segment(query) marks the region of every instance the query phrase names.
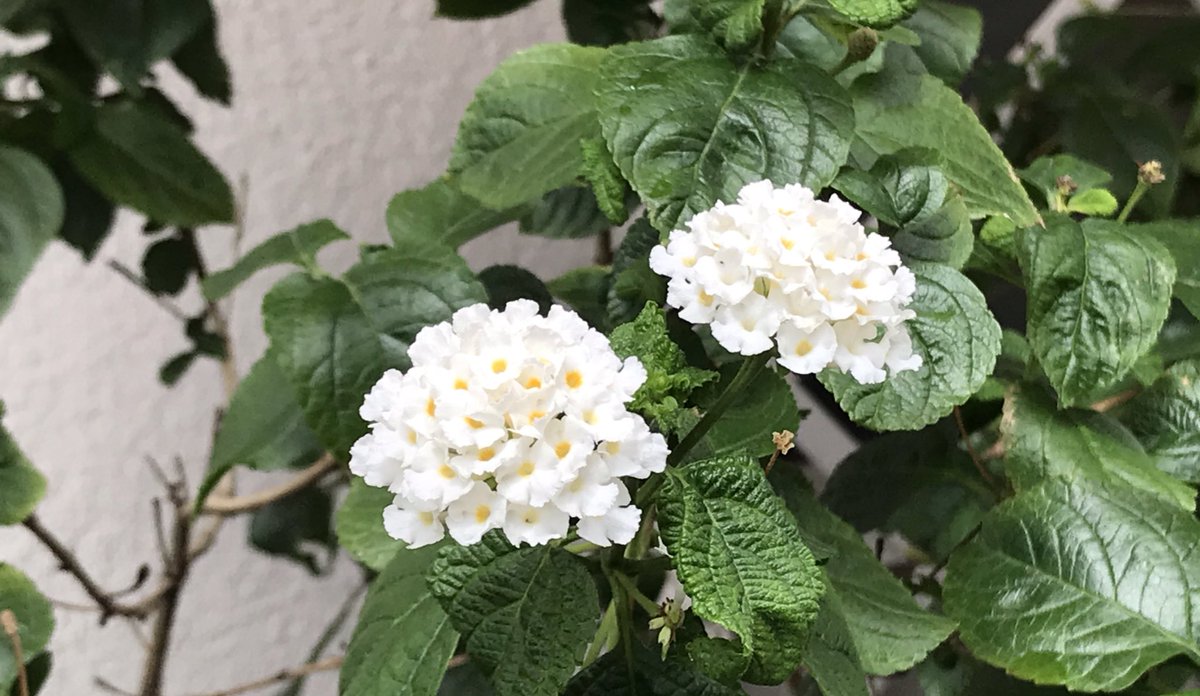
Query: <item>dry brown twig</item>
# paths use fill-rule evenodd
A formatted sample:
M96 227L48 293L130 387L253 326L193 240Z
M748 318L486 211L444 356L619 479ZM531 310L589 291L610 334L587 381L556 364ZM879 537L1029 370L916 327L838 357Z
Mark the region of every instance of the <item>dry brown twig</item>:
M0 625L7 636L11 645L14 660L16 664L18 691L19 696L29 696L29 689L28 678L25 667L22 646L17 618L13 611L5 609L0 612Z

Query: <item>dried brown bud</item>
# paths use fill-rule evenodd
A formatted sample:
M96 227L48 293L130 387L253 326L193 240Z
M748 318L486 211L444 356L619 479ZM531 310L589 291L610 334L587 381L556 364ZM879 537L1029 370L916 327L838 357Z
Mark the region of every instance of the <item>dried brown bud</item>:
M845 62L851 64L863 61L873 54L879 43L879 37L875 30L865 27L860 27L851 33L848 38L848 51Z
M776 448L781 454L786 455L793 447L794 437L794 433L790 431L785 430L781 432L773 432L772 437L773 442Z
M1144 163L1139 166L1138 175L1139 180L1148 185L1153 185L1161 183L1165 180L1161 162L1157 160L1151 160Z
M1078 185L1074 181L1069 175L1062 175L1057 178L1056 185L1059 195L1068 196L1074 193L1078 189Z

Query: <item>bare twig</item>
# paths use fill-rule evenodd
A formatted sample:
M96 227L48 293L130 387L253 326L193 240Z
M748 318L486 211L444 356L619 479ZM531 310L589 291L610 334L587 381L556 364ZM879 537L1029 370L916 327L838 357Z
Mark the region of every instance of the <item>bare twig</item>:
M5 609L0 612L0 625L7 636L11 644L13 656L16 664L17 676L17 682L20 696L30 696L28 679L25 667L21 640L16 616L11 610Z
M154 617L154 625L143 673L139 696L161 696L163 675L180 594L190 567L190 534L192 518L189 513L188 500L184 483L179 481L168 486L168 494L174 509L170 563L167 567L164 580L165 588L159 608Z
M204 503L203 512L210 515L227 516L254 511L311 485L336 469L337 463L332 455L326 454L288 481L280 485L257 493L234 497L226 497L210 496Z
M121 688L101 677L94 677L93 682L97 688L107 693L114 694L118 696L137 696L129 691Z
M955 420L961 435L961 438L975 467L982 477L993 491L1000 490L998 483L987 468L972 444L969 433L966 427L959 407L955 406L953 412Z
M344 661L344 656L334 656L293 668L282 670L265 678L230 688L222 691L206 693L198 696L236 696L269 687L290 680L320 672L339 669Z

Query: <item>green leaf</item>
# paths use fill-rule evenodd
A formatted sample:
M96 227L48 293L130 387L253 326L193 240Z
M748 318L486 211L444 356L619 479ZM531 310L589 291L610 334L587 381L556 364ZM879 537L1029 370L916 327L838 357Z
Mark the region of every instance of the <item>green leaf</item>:
M216 301L226 296L260 270L279 264L291 264L312 271L318 268L315 256L318 251L332 242L350 238L330 220L319 220L276 235L264 241L248 252L230 268L210 274L202 283L203 294L209 301Z
M527 5L531 4L532 0L437 0L436 16L458 19L478 19L501 16L510 13Z
M819 686L822 694L830 696L872 696L866 682L866 677L837 596L831 592L821 598L821 607L806 649L803 664L808 673Z
M50 603L37 589L31 580L13 566L0 562L0 610L10 610L16 616L23 654L27 657L34 657L45 648L54 625L54 617ZM10 642L6 636L0 642L0 693L7 693L17 676L17 667Z
M38 471L32 467L7 430L0 426L0 525L18 524L26 519L32 512L45 493L46 481ZM4 406L0 401L0 418L4 413Z
M1151 348L1168 312L1176 270L1168 251L1156 241L1114 222L1092 219L1080 223L1065 217L1054 217L1044 229L1031 229L1022 234L1018 255L1028 291L1028 334L1032 347L1063 405L1083 405L1100 398L1121 381L1141 356Z
M793 58L816 65L827 72L833 72L841 63L847 53L847 47L844 40L846 33L830 23L800 15L791 20L780 34L775 48L781 56Z
M400 552L372 584L352 636L340 674L339 696L434 696L458 643L458 635L436 599L431 595L426 585L425 576L437 553L437 546Z
M629 229L615 252L607 298L607 317L614 326L634 320L648 302L664 305L666 293L666 279L650 270L648 259L651 251L660 241L659 234L646 218L640 218Z
M1154 458L1146 454L1134 436L1109 416L1084 409L1057 410L1052 398L1034 386L1013 392L1005 404L1001 430L1006 445L1005 470L1017 490L1032 488L1051 476L1072 480L1084 479L1101 481L1136 489L1189 511L1195 508L1196 491L1157 468Z
M0 146L0 317L7 310L14 298L20 285L31 270L45 245L58 233L64 218L64 203L63 194L52 172L37 158L22 150Z
M698 36L678 36L612 48L602 67L604 79L600 89L600 122L616 163L648 208L650 220L658 230L669 231L719 200L732 201L743 185L763 179L821 189L832 180L848 156L855 117L846 91L819 68L796 60L782 59L760 66L750 63L737 67L713 44Z
M280 367L274 355L268 352L257 361L238 385L214 438L208 471L197 495L197 510L220 477L239 464L258 471L270 471L300 467L312 463L321 454L322 448L315 435L307 425L287 375Z
M968 73L980 48L982 35L982 19L979 10L936 0L922 0L915 14L901 24L912 30L920 37L920 43L913 48L931 74L951 85L957 85Z
M201 95L227 106L232 102L232 84L228 66L221 53L217 33L217 20L210 5L209 7L209 20L187 41L174 54L172 59L176 68L189 80Z
M490 230L518 218L524 210L517 208L501 211L491 210L464 193L450 179L442 178L430 183L423 188L404 191L396 194L388 205L386 218L389 231L395 243L400 246L413 237L440 241L448 246L456 248Z
M947 201L938 211L927 217L916 220L897 231L892 237L893 245L909 263L916 262L940 263L961 270L970 258L975 246L974 233L968 212L960 194L952 191Z
M209 4L203 0L133 0L124 2L56 3L66 20L67 25L81 46L102 70L109 72L129 90L137 90L142 77L156 61L170 57L202 28L211 15Z
M658 656L638 644L632 647L632 657L627 659L622 649L611 651L573 677L562 696L740 696L744 691L726 686L692 669L682 660L670 658L666 661L660 661Z
M1174 290L1174 294L1189 310L1195 317L1200 317L1200 220L1166 220L1149 223L1128 225L1129 233L1139 237L1150 237L1160 242L1169 250L1176 262L1177 274Z
M837 11L856 24L877 28L884 28L895 24L912 14L917 8L917 0L829 0L829 4Z
M547 287L555 297L566 303L591 325L601 331L606 331L609 325L607 314L607 301L609 286L609 270L599 265L574 269L547 283Z
M564 44L546 44L527 49L504 61L480 86L461 123L449 169L458 176L462 190L492 208L503 209L526 203L549 191L574 182L584 163L579 141L598 136L595 90L599 85L599 65L606 52L601 49Z
M944 599L946 611L960 623L960 637L974 654L1020 678L1040 683L1061 684L1078 691L1119 690L1130 685L1148 668L1178 654L1200 661L1200 615L1191 609L1200 584L1200 522L1188 512L1118 485L1053 480L1003 503L990 514L977 537L952 557L945 580Z
M915 430L931 424L950 413L954 406L964 403L978 390L992 370L1000 350L1000 328L991 314L979 289L964 276L949 267L932 264L913 265L917 280L917 290L911 306L917 316L906 323L916 353L922 356L924 363L920 369L893 375L880 384L862 385L850 375L830 369L819 374L820 380L854 421L875 430Z
M647 372L647 380L634 395L634 399L627 407L652 418L660 418L679 408L693 391L718 377L717 373L689 366L681 349L673 342L668 334L665 314L658 305L648 303L635 320L617 327L609 337L613 350L620 358L637 357Z
M357 560L373 570L382 571L397 553L404 549L404 544L390 537L385 530L383 522L383 509L393 502L394 495L384 489L368 486L360 479L356 478L351 482L349 493L336 513L335 528L339 544Z
M598 205L597 198L591 189L578 186L566 186L545 194L529 213L521 219L520 229L522 233L558 239L574 239L590 237L611 226L610 222Z
M333 502L328 490L308 486L254 511L251 517L248 535L249 545L268 554L289 559L305 567L315 576L331 570L337 541L332 526ZM324 564L315 552L321 549L326 551Z
M155 294L174 296L179 294L187 284L188 279L197 268L199 261L194 245L179 237L174 236L154 242L147 250L142 261L142 273L146 288Z
M1120 409L1119 416L1164 471L1189 483L1200 484L1200 361L1190 360L1174 365L1146 390L1136 396Z
M608 46L634 40L648 39L657 34L662 22L651 6L652 0L564 0L562 14L570 42L585 45Z
M1094 189L1079 193L1071 198L1067 204L1067 212L1076 213L1085 215L1107 217L1116 213L1119 205L1117 200L1109 191L1102 189Z
M45 685L50 673L53 662L53 657L51 652L42 652L27 661L25 665L30 696L37 696ZM12 687L11 696L24 696L19 690L20 686L14 683Z
M751 47L758 42L763 32L765 0L667 0L664 4L664 14L674 33L703 31L711 33L718 43L731 51L741 51Z
M616 225L623 225L629 218L629 206L627 202L628 187L603 138L592 138L581 142L583 157L583 176L591 186L596 204L610 222Z
M528 299L537 302L540 312L547 313L554 300L539 278L529 271L519 267L510 265L498 265L489 267L480 272L478 277L487 294L489 307L503 310L509 302L519 299Z
M130 207L161 223L184 226L231 222L234 215L233 193L221 174L206 157L195 148L184 132L149 107L132 102L116 102L99 107L94 129L69 150L68 154L81 175L98 190L117 203Z
M465 637L467 650L490 680L498 696L557 696L574 671L595 631L599 610L599 600L594 580L580 559L558 548L543 546L515 549L495 531L486 535L481 543L469 547L447 546L430 570L428 580L433 595L439 599L455 626Z
M73 167L61 160L53 169L62 190L65 205L64 216L59 236L65 242L79 251L85 260L91 261L112 227L115 215L115 206L79 175Z
M942 155L944 173L951 182L958 186L972 218L999 215L1007 216L1020 226L1034 225L1040 218L1006 159L972 111L955 91L933 76L925 75L918 79L912 91L904 90L904 103L895 103L896 78L886 71L876 75L868 75L855 82L852 88L858 124L857 134L871 148L885 154L913 147L934 149Z
M843 631L851 639L855 664L861 661L859 676L864 668L869 674L886 675L909 669L919 662L954 630L954 622L922 609L896 577L881 563L856 530L823 507L809 491L799 470L787 469L772 473L777 490L786 490L785 501L798 522L801 535L809 547L826 547L832 549L832 555L823 567L832 602L821 610L836 613L837 618L825 629L836 634ZM827 637L835 646L839 642Z
M797 405L793 392L785 377L768 369L762 371L747 387L742 395L731 405L726 413L711 429L694 452L694 456L709 456L743 454L755 457L767 456L776 450L771 434L785 430L795 431L804 415ZM703 409L709 407L732 380L737 368L734 364L722 369L721 382L707 392L707 398L700 399L699 404Z
M758 683L777 683L787 678L803 658L809 630L816 618L824 584L811 552L795 535L795 523L779 498L775 496L755 461L745 457L724 457L695 462L666 472L665 484L658 497L659 524L661 536L674 560L679 579L693 601L693 611L702 618L721 624L738 635L753 661L745 679Z

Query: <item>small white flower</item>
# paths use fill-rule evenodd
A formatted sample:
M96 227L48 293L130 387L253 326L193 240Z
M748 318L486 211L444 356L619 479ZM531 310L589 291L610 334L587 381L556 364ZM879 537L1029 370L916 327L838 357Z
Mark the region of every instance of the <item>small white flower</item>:
M510 542L516 545L527 543L531 545L541 545L566 535L569 525L569 515L553 507L535 507L511 503L508 507L503 529Z
M577 526L580 537L599 546L607 546L613 543L620 544L628 544L634 537L638 529L641 517L640 512L635 506L614 507L603 515L582 518Z
M486 532L501 527L506 519L507 509L507 500L482 481L476 481L467 493L448 506L445 522L451 536L460 544L467 545L478 543Z
M385 508L383 514L383 521L385 529L390 536L403 541L413 547L425 546L441 540L445 534L445 527L439 513L433 511L421 510L405 507L399 507L393 504Z

